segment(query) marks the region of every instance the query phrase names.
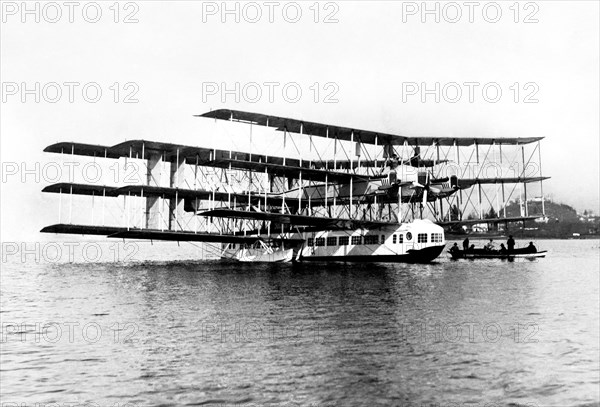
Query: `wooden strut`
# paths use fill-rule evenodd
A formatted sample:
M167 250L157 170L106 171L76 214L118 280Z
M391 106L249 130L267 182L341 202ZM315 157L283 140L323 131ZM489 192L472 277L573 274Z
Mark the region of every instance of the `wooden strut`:
M525 211L525 216L528 216L527 189L527 185L524 181L523 184L524 197ZM522 175L524 178L526 168L525 157L524 144L523 146L521 146L522 154L523 168Z
M542 215L546 217L545 210L545 202L543 190L543 180L541 179L540 182L540 190L542 206ZM539 159L539 175L541 177L539 178L543 178L542 171L542 165L541 148L540 141L538 141L538 146L537 144Z
M70 189L70 199L69 218L69 223L72 224L72 216L73 196L73 188L71 184ZM73 183L74 181L74 173L73 175L70 171L69 178L70 182ZM71 151L72 156L74 156L74 145L72 145Z
M382 167L381 174L386 168L387 160L376 153L373 159L370 155L373 143L376 149L386 146L383 151L384 155L392 154L389 150L400 152L400 148L386 144L386 139L380 139L371 132L370 139L366 138L363 132L346 130L347 133L334 134L333 140L334 160L326 160L324 164L325 170L318 178L312 170L323 169L323 163L314 163L316 167L311 167L312 159L307 159L298 149L298 161L301 165L294 171L287 168L282 177L278 169L271 169L287 160L285 156L268 159L264 166L264 190L260 191L261 184L260 180L261 168L257 169L267 157L258 153L253 144L253 125L250 124L250 154L238 161L244 161L250 156L251 165L241 164L236 170L236 176L231 180L227 177L226 184L224 179L211 181L213 188L202 188L208 180L204 177L198 178L199 172L203 173L203 169L210 166L215 166L225 173L227 166L232 167L232 163L217 159L215 150L186 148L180 151L181 146L174 145L163 151L163 157L169 154L168 161L161 162L157 170L170 168L163 174L158 174L152 167L152 174L148 171L146 179L138 188L131 187L130 191L124 188L126 192L118 191L124 200L123 206L124 212L122 217L117 215L117 220L126 220L126 230L145 229L149 227L155 230L159 228L155 221L151 221L150 212L162 217L160 229L191 231L190 222L186 222L188 214L183 206L183 197L181 201L182 205L178 205L179 201L179 184L187 186L189 181L186 177L189 173L188 161L193 165L194 179L193 191L198 191L192 199L186 195L186 203L195 202L194 208L197 214L204 204L209 204L211 211L224 205L226 200L229 208L242 209L247 202L247 210L263 212L279 211L277 206L281 205L281 214L295 214L311 216L313 211L318 216L323 216L323 204L328 217L348 216L352 219L385 219L391 222L395 214L398 220L402 221L405 214L409 220L411 209L415 220L419 211L413 206L418 204L418 200L414 203L403 197L402 189L398 190L397 200L398 208L397 213L393 207L395 198L379 198L381 191L371 194L373 185L367 185L366 193L362 186L365 181L361 177L368 178L371 172L369 167L376 166L381 163ZM443 198L432 196L432 202L427 202L420 208L422 216L431 217L430 209L438 221L444 219L452 221L463 217L465 209L479 211L479 219L485 219L489 203L492 208L497 208L497 218L507 217L506 201L511 199L511 188L515 191L520 187L522 200L522 216L529 216L528 209L528 195L534 196L537 185L532 186L523 181L525 173L531 173L530 169L524 167L536 161L525 155L530 154L530 150L525 151L526 145L517 144L515 162L519 162L517 155L521 155L523 170L518 180L503 179L505 172L504 167L500 172L502 179L497 179L495 185L490 185L494 180L475 181L470 184L464 183L465 194L469 194L469 200L463 200L464 195L462 190L457 191L453 198L451 192ZM453 146L456 150L456 160L459 164L470 153L469 162L473 159L476 152L476 160L480 167L486 168L488 153L480 154L479 147L489 145L490 141L482 141L478 139L470 144L466 144L461 140L454 140L451 146L446 139L441 145L434 141L430 147L435 150L435 155L429 155L435 168L431 173L443 174L440 161L447 161L447 158L452 158ZM63 222L73 224L73 207L75 203L72 195L79 194L87 194L91 196L91 224L99 223L97 204L99 198L114 196L113 189L93 189L83 190L74 183L78 178L71 173L69 180L71 184L68 191L70 200L69 215L64 214L65 199L64 195L67 190L67 184L53 188L59 195L59 222ZM114 148L107 148L103 147L96 152L88 147L78 147L78 154L91 155L90 151L99 157L107 156L107 150L111 149L111 158L125 159L125 168L128 169L129 160L133 160L133 145L136 146L136 159L139 159L140 150L143 161L147 159L146 150L153 163L161 158L153 155L159 153L156 146L160 143L150 144L147 149L144 142L140 141L134 144L126 143ZM222 234L223 228L231 227L235 224L241 227L236 221L228 223L228 219L215 218L215 222L210 218L210 224L202 218L195 216L194 232L218 229ZM491 146L493 153L489 155L490 159L489 164L497 163L499 153L499 161L508 164L508 160L514 158L511 156L503 157L504 153L501 138L498 142L491 140ZM161 189L150 188L159 176L162 182L157 187L167 186L164 176L168 177L171 185L175 190L162 195L155 193ZM542 198L541 210L545 214L541 160L541 143L537 140L537 146L540 162L539 174L541 179L528 178L532 181L539 181ZM334 180L330 186L328 174L332 170L328 163L332 161L333 170L345 173L351 179L339 180L342 176L332 172ZM352 142L357 154L349 160L350 165L346 168L346 158L348 158L348 141ZM256 220L249 220L243 223L244 229L252 233ZM397 170L402 172L402 180L405 174L410 180L413 170L405 166ZM337 159L338 151L338 138L340 138L340 146L344 157L341 161ZM102 224L105 225L106 210L103 198L102 203ZM313 135L309 134L310 140L309 147L318 153L319 149L312 142ZM458 215L452 206L455 201L459 207L464 206L463 210ZM151 200L156 204L151 212L147 202L156 195L159 198ZM287 148L288 131L284 128L284 149ZM297 197L293 197L294 191L289 191L296 182L298 188ZM239 207L235 197L233 208L231 194L236 194L240 198ZM231 187L227 189L227 198L217 186ZM167 208L168 212L164 211L174 197L175 202L172 208ZM210 197L203 196L199 190L206 189ZM354 193L354 177L360 183ZM248 183L247 196L242 192L246 182ZM263 224L260 230L260 234L266 230L267 224ZM195 164L188 151L193 152L196 158ZM176 168L170 173L173 157ZM413 156L411 151L403 150L402 155L409 154ZM205 161L209 154L214 163ZM404 194L408 197L410 189L405 188ZM71 144L71 154L74 155L74 148L75 144ZM300 135L306 129L300 124ZM477 188L477 192L472 189L468 190L468 186L473 186ZM68 151L70 144L66 144L63 151ZM289 227L285 226L285 233L292 231ZM327 129L327 138L331 135L329 126ZM482 178L491 175L486 170ZM304 188L306 183L307 197L304 196ZM204 158L202 163L198 160L201 154ZM244 180L243 175L247 171L248 178ZM108 205L108 214L112 216L111 209ZM225 151L219 158L228 156ZM290 140L296 147L295 138ZM475 192L478 196L478 203L474 197ZM323 179L325 191L321 190ZM404 206L413 205L405 211ZM331 144L326 144L330 153ZM54 150L63 150L62 145ZM509 147L515 143L507 141ZM206 168L206 176L211 171ZM187 190L182 190L182 194L187 194ZM491 197L495 189L495 199ZM216 204L216 199L220 199L220 204ZM353 200L358 193L357 202ZM388 204L388 211L386 214L386 204ZM504 182L509 186L507 191ZM469 192L473 193L472 201ZM363 136L366 144L362 144ZM405 140L405 148L409 148ZM316 179L321 181L312 180L313 175ZM233 156L230 149L229 157ZM507 153L513 151L504 149ZM323 196L318 196L323 192L324 198L323 202ZM519 184L514 188L513 183ZM74 217L78 217L77 210ZM137 218L141 216L139 224ZM373 184L377 185L372 177ZM274 191L278 194L269 194ZM313 195L317 201L312 200ZM483 196L486 200L484 206ZM532 155L535 157L535 149ZM440 200L439 206L436 200ZM268 225L273 224L269 220ZM269 174L272 170L274 175ZM298 208L293 207L297 204Z

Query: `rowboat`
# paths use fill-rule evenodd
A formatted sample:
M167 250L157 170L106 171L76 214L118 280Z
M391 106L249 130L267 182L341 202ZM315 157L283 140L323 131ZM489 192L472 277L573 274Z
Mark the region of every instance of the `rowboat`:
M532 259L545 257L547 250L533 252L529 249L523 248L521 249L516 249L509 253L501 252L498 250L474 249L468 250L462 250L448 251L453 260L464 259L512 259L519 258Z

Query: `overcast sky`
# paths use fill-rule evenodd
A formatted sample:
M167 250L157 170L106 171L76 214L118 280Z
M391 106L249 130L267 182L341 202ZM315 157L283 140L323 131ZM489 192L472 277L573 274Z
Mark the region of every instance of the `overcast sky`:
M1 57L2 104L1 108L2 210L2 240L39 238L37 233L42 226L57 222L55 196L45 196L40 192L47 182L7 172L7 163L25 163L30 169L58 158L41 152L45 146L61 140L95 144L113 144L136 138L201 145L213 143L215 138L192 115L223 107L414 136L493 137L545 136L542 148L544 174L553 178L544 185L546 193L579 209L599 210L599 10L597 1L531 2L513 6L513 2L479 3L473 10L461 3L427 3L434 14L422 14L422 2L381 2L279 3L273 6L260 2L249 5L230 3L231 14L222 15L221 2L121 2L118 10L111 3L79 3L72 11L61 3L26 3L33 13L24 15L21 2L2 2ZM439 102L434 94L421 94L423 82L429 90L440 84ZM223 85L233 90L239 82L239 95L223 94ZM94 103L96 89L103 95ZM476 83L470 96L468 83ZM69 89L73 89L73 102L69 102Z

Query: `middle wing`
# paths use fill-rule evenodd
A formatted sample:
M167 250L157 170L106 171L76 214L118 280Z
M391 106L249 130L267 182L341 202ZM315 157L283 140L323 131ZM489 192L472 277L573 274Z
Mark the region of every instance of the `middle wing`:
M321 182L329 182L348 183L352 180L360 180L371 179L376 177L335 170L330 166L319 161L307 160L247 153L243 152L215 149L141 140L131 140L112 146L105 146L66 142L56 143L45 148L44 152L61 153L71 153L75 155L111 158L116 159L123 157L147 159L151 154L160 155L164 161L175 162L183 160L190 165L196 165L227 169L249 170L262 173L266 171L271 175L284 176L295 179L299 178L301 173L303 179Z
M477 184L499 184L526 183L537 182L545 180L551 177L513 177L511 178L476 178L470 179L464 178L460 178L457 180L457 184L460 189L465 189Z
M296 215L266 212L261 212L245 211L226 209L218 209L199 213L203 216L227 218L247 219L269 221L273 221L282 224L286 224L300 226L310 226L325 230L351 230L359 228L364 228L369 229L386 227L394 224L388 222L376 221L357 220L341 218L328 218L300 215Z
M439 226L450 226L452 227L464 225L485 224L493 224L513 222L518 222L531 221L542 217L542 215L535 215L533 216L527 216L513 217L499 218L477 219L458 220L454 221L436 222Z

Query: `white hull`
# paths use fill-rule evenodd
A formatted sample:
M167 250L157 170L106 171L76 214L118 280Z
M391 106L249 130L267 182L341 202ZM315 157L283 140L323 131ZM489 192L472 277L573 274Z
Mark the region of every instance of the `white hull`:
M223 258L245 262L289 262L295 259L300 262L307 261L379 262L428 263L436 259L444 249L445 241L443 228L427 220L416 220L412 222L370 230L365 229L329 231L325 230L311 233L282 235L277 237L282 240L289 239L298 242L292 248L288 242L288 248L276 247L270 245L261 240L251 246L225 245L222 254Z
M443 228L427 220L417 220L412 222L390 227L373 230L335 231L322 231L309 234L306 241L298 251L297 261L332 261L355 262L392 262L425 263L431 262L441 254L445 245L445 241Z
M242 262L292 262L294 249L288 249L266 250L262 248L258 249L254 248L243 248L245 249L231 250L225 250L222 256L223 258L236 260Z

